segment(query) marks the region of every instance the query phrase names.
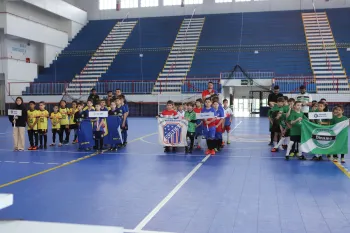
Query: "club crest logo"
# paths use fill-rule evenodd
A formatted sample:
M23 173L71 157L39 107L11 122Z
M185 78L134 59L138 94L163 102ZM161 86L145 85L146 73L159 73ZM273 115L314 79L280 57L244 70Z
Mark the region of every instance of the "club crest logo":
M176 122L166 122L166 124L162 126L163 128L163 139L164 143L174 145L182 143L182 139L181 135L182 133L182 125Z
M314 129L312 133L312 139L316 146L322 149L326 149L334 145L336 139L336 135L334 131L331 129Z

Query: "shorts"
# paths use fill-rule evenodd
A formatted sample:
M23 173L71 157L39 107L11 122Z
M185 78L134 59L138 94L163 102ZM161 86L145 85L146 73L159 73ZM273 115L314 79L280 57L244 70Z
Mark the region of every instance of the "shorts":
M228 134L231 130L231 126L229 125L225 125L223 131L224 132L228 132Z
M203 125L201 124L200 126L196 127L195 135L198 136L199 135L203 135Z
M76 124L71 124L70 126L69 124L69 129L73 130L78 129L78 125Z
M47 129L38 129L39 136L40 135L46 135L47 133Z
M301 141L301 136L299 135L293 135L295 136L290 136L290 141L296 142L300 143Z
M204 127L204 135L206 138L207 139L213 139L211 140L215 139L216 131L216 127L214 126L207 128L205 125Z
M215 139L220 140L222 140L222 132L216 132L215 135Z
M93 138L96 139L101 139L103 137L104 133L103 131L93 131Z
M289 137L290 135L290 129L287 129L285 133L284 137Z
M186 137L190 138L193 137L194 139L195 135L195 132L187 132L187 133Z
M60 129L63 130L65 130L67 126L68 126L69 129L69 125L64 125L60 125Z

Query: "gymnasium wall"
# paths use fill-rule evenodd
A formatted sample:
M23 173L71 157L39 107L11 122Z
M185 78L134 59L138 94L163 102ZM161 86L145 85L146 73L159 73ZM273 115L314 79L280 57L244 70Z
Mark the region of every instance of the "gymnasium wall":
M154 17L186 15L191 15L194 9L196 8L196 14L212 14L229 13L252 12L277 11L290 10L312 9L313 8L311 0L268 0L241 2L235 2L235 0L231 3L215 3L215 0L203 0L204 4L192 5L185 5L185 7L175 6L163 6L163 1L159 0L159 7L150 7L123 9L116 11L116 9L108 10L99 10L99 0L74 0L75 4L79 7L87 11L89 20L110 19L115 19L124 18L129 11L129 18L148 17ZM323 8L337 8L350 7L350 0L315 0L316 8L320 9ZM140 5L140 0L139 1L139 7Z

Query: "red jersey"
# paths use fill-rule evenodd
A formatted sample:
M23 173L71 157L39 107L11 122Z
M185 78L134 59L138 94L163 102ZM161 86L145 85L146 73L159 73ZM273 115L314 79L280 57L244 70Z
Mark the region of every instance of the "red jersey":
M208 91L210 90L204 90L202 93L202 98L205 99L209 97L214 94L216 94L216 92L212 89L213 90Z
M179 114L174 110L165 110L160 114L163 116L175 116Z
M201 113L202 109L203 108L195 108L192 110L196 113Z

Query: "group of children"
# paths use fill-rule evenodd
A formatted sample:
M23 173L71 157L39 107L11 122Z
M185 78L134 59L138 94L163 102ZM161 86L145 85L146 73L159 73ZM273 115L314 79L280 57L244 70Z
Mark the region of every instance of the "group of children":
M189 102L184 104L174 104L174 102L169 100L165 109L158 117L169 118L167 117L184 119L188 121L187 138L189 142L185 149L185 153L192 153L194 147L200 150L201 148L201 140L206 138L207 149L205 153L207 155L214 155L221 150L224 145L223 138L223 134L227 132L227 144L230 144L230 127L233 117L233 111L229 108L227 99L223 100L223 104L220 103L218 95L214 95L211 97L205 99L204 104L202 99L198 99L194 102ZM202 119L196 119L197 113L213 113L214 118ZM165 147L165 152L170 152L171 147ZM175 151L177 147L172 147L172 150Z
M71 144L75 144L79 142L78 133L80 123L84 120L91 121L92 123L93 136L95 140L95 145L92 147L100 152L102 152L104 145L103 138L106 132L106 120L103 118L89 118L89 112L94 111L108 111L108 116L113 116L120 117L121 121L121 135L123 144L119 145L110 145L109 150L117 151L117 147L127 146L127 133L128 127L127 118L129 114L128 104L124 104L125 98L123 95L119 95L107 108L105 100L99 101L93 105L93 101L88 99L86 105L82 102L73 101L71 108L68 108L65 100L61 100L59 104L53 107L53 110L50 114L46 107L45 102L40 102L38 111L36 108L36 104L33 100L29 102L29 109L27 112L27 127L30 146L28 150L48 149L47 148L49 121L50 118L52 133L52 143L49 145L52 147L56 146L56 137L58 134L58 146L68 145L70 141L70 135L73 130L74 133L74 138Z
M279 150L286 150L286 154L285 156L286 160L295 155L301 160L305 160L306 158L300 150L301 144L301 122L304 120L308 120L308 113L302 113L302 107L303 103L299 101L295 101L295 99L284 96L277 99L277 103L270 109L268 114L270 123L271 141L269 145L274 145L270 152L276 152ZM343 105L336 105L333 109L333 118L329 120L309 120L317 124L324 125L333 125L349 119L343 115L344 111ZM313 101L310 113L311 112L326 112L328 108L327 104L323 98L320 102ZM323 160L322 155L313 154L312 160L319 161ZM338 161L338 156L336 155L326 155L332 161ZM342 153L340 162L345 163L344 155Z

